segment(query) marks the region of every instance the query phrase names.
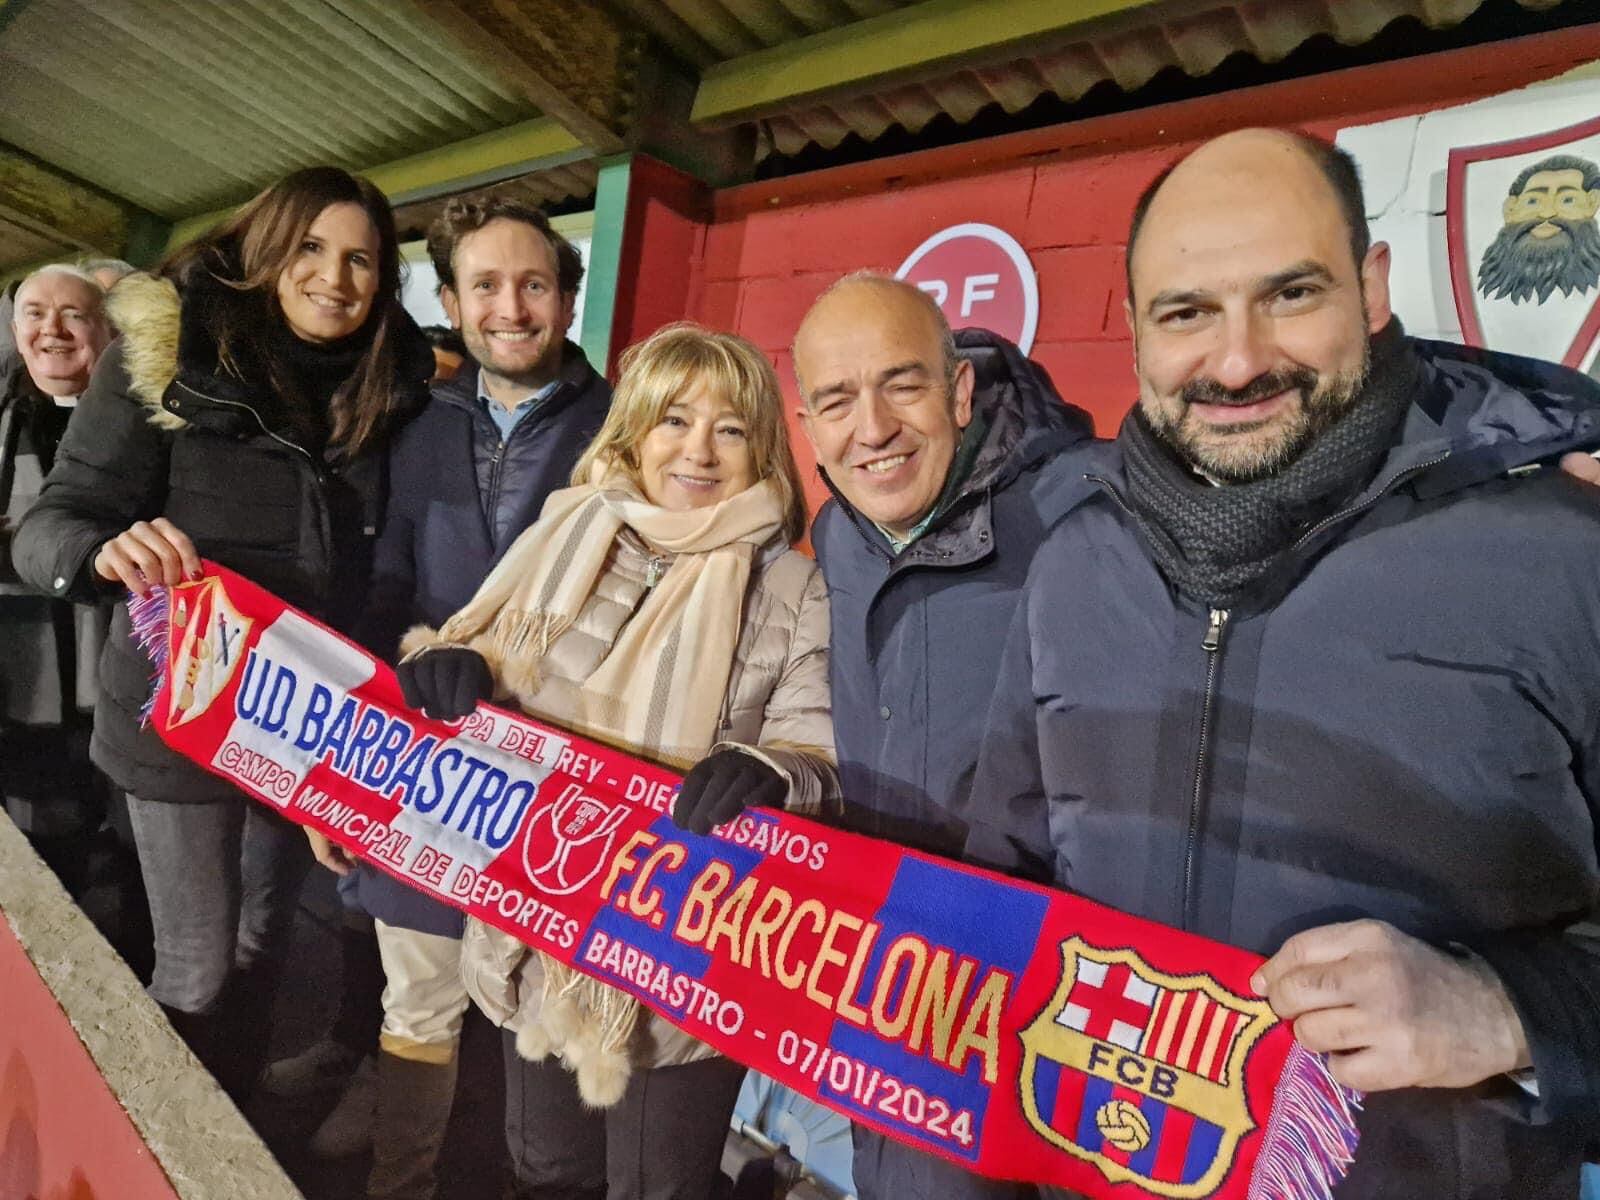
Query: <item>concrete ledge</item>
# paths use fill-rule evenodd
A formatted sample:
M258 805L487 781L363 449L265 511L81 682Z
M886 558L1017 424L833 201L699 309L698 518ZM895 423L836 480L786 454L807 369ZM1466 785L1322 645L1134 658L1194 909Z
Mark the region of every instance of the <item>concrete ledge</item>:
M185 1200L304 1200L299 1192L239 1112L184 1045L132 973L73 902L9 818L0 811L0 913L115 1098L165 1174L174 1192ZM27 1058L28 1031L13 1030ZM0 995L0 1009L11 1011L17 998ZM27 1019L45 1022L49 1016L40 1013Z

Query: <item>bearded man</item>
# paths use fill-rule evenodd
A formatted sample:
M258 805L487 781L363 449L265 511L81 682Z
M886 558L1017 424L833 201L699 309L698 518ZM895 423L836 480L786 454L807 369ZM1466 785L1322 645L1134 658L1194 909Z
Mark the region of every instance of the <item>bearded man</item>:
M1600 207L1600 167L1590 160L1570 155L1554 155L1528 167L1517 176L1502 207L1504 226L1486 250L1479 268L1478 289L1486 297L1519 303L1536 298L1541 305L1558 290L1564 295L1583 293L1600 284L1600 229L1595 220Z
M1118 437L1123 463L1099 472L1100 495L1063 519L1036 555L1004 657L971 802L974 856L1034 872L1089 899L1269 956L1251 983L1342 1084L1366 1092L1359 1150L1337 1200L1571 1197L1600 1109L1600 946L1591 923L1600 898L1600 706L1600 519L1591 496L1564 471L1527 469L1600 441L1600 387L1556 365L1406 337L1390 313L1388 246L1370 243L1355 163L1330 144L1286 131L1245 130L1207 142L1154 184L1137 207L1128 248L1129 302L1140 398Z

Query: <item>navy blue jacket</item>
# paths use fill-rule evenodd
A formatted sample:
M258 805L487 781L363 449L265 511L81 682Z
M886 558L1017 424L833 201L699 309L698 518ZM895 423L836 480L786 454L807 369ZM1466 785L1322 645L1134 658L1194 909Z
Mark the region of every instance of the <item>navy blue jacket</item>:
M830 667L835 736L848 824L859 831L939 853L959 854L965 831L949 807L967 789L978 755L982 725L1005 637L1032 555L1052 524L1092 490L1083 478L1092 442L1088 417L1061 401L1046 373L1011 344L985 330L959 331L958 349L977 369L973 411L988 422L986 440L958 497L915 542L896 555L878 529L835 490L816 520L812 539L829 591L831 624Z
M477 400L478 370L472 367L432 389L432 400L396 441L390 458L391 496L376 549L372 590L361 639L382 654L392 655L404 631L419 621L435 626L466 604L512 542L538 518L548 493L567 486L576 460L596 434L610 406L611 389L574 343L566 342L559 382L553 393L516 424L506 440Z
M1270 955L1293 933L1335 921L1374 917L1439 946L1466 946L1504 978L1531 1042L1540 1100L1502 1079L1462 1091L1398 1091L1368 1097L1356 1165L1338 1197L1572 1197L1584 1142L1600 1113L1600 942L1576 929L1600 900L1595 820L1600 810L1600 510L1593 495L1552 467L1515 479L1506 471L1600 442L1600 387L1571 371L1525 359L1415 341L1426 381L1384 466L1358 499L1311 531L1273 580L1223 615L1174 592L1154 564L1116 468L1103 473L1100 493L1065 519L1039 550L1006 652L972 801L974 856L996 862L994 834L1059 885L1128 912Z
M558 387L534 411L523 416L505 440L477 400L478 370L469 368L433 389L431 401L395 442L390 459L390 501L376 548L371 600L359 637L378 653L392 658L405 631L418 621L436 626L464 606L515 539L536 520L549 493L567 486L576 461L602 425L610 403L611 387L592 369L579 346L567 342ZM463 920L459 912L373 869L363 867L352 876L359 906L383 922L445 936L460 936Z

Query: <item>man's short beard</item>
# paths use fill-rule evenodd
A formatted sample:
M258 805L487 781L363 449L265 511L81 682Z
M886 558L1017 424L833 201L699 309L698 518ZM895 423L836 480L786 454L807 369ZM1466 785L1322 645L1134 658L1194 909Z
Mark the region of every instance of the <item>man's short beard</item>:
M480 353L480 340L484 335L471 339L463 337L463 344L470 359L486 374L504 380L515 387L536 389L545 386L555 378L561 368L564 340L553 338L537 362L527 370L512 372L496 366L492 359Z
M1144 414L1153 431L1181 457L1209 477L1224 483L1247 483L1279 473L1296 462L1310 444L1360 401L1370 375L1370 348L1366 346L1358 369L1325 378L1306 366L1287 368L1262 375L1241 389L1227 389L1214 379L1192 379L1178 394L1180 405L1175 414L1158 405L1144 405ZM1293 413L1235 426L1220 434L1214 427L1201 428L1189 420L1194 403L1248 405L1291 390L1299 392L1300 403ZM1275 423L1272 437L1251 437Z
M1600 283L1600 228L1593 219L1579 221L1551 218L1549 222L1560 227L1562 234L1544 238L1532 237L1531 230L1543 222L1504 225L1483 255L1479 270L1478 290L1487 297L1518 302L1536 297L1542 305L1558 290L1564 295L1583 293Z

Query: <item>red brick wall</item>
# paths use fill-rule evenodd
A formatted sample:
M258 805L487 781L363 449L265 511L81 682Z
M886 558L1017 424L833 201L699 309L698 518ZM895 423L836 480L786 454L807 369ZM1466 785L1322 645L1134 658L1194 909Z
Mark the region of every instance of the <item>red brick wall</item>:
M177 1194L105 1082L54 998L0 913L0 1196L20 1200L88 1200L115 1197L119 1200L174 1200Z
M1134 396L1129 337L1123 314L1122 257L1128 219L1135 197L1155 174L1184 149L1221 131L1257 123L1291 124L1330 137L1342 127L1461 103L1514 88L1600 57L1600 25L1496 45L1347 71L767 183L751 184L717 193L690 263L656 261L644 277L688 269L687 316L747 336L775 357L791 406L795 401L788 348L799 319L818 293L841 274L864 267L893 271L928 235L958 222L982 221L1009 231L1027 250L1039 276L1040 318L1033 354L1050 372L1065 397L1093 413L1100 432L1112 432ZM812 459L796 430L803 471L812 480ZM625 343L653 326L618 329Z

